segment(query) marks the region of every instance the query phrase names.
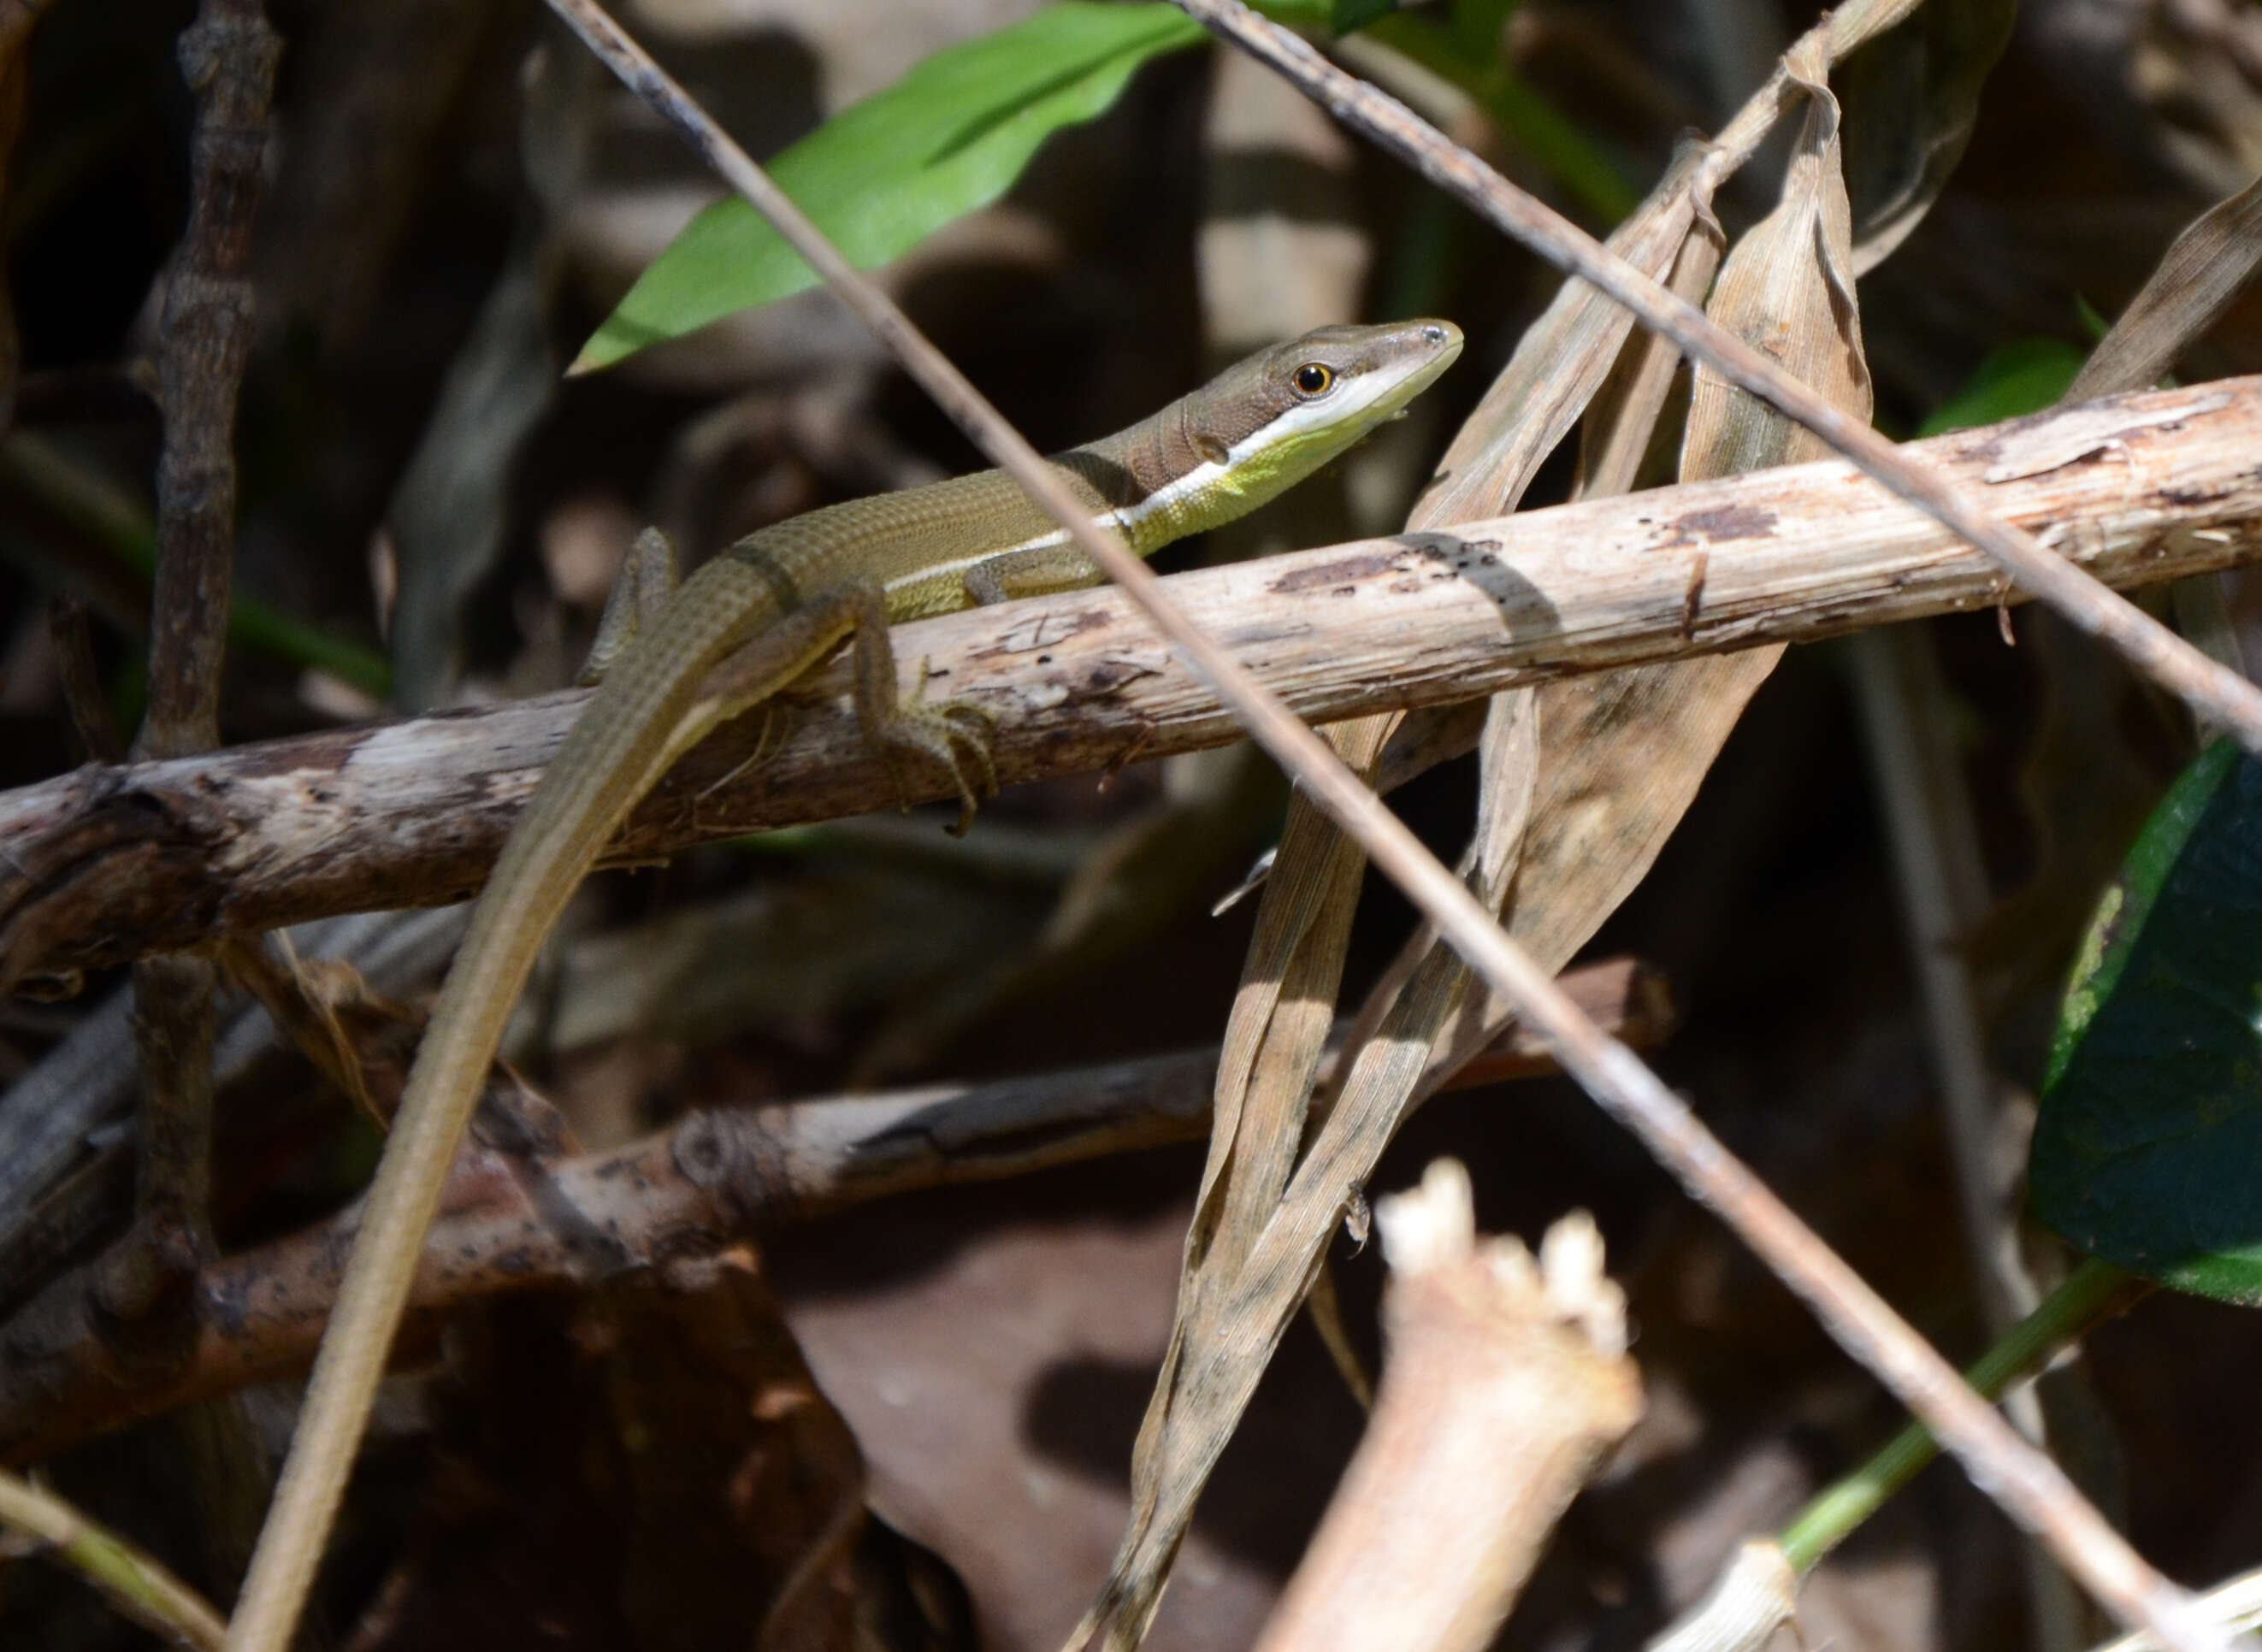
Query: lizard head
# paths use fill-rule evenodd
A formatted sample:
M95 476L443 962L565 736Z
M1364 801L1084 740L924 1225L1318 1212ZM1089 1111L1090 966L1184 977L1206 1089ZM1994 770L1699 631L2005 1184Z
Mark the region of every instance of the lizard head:
M1243 359L1171 409L1195 460L1194 473L1176 480L1181 533L1243 514L1311 475L1400 413L1454 362L1465 342L1460 329L1446 320L1420 320L1377 326L1329 325Z

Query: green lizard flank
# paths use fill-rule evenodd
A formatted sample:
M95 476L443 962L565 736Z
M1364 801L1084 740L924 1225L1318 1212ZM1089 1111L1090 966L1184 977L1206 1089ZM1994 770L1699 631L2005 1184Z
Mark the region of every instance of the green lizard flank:
M988 715L965 704L899 700L889 623L1097 582L1097 570L1008 477L995 470L814 511L756 533L714 557L664 601L656 588L673 577L664 541L648 535L607 616L592 662L608 666L602 686L553 759L499 858L435 1009L385 1151L318 1356L291 1452L230 1627L229 1646L281 1646L295 1623L323 1548L449 1169L518 995L558 914L626 815L683 753L717 726L773 696L853 636L857 708L868 739L893 771L908 758L947 770L962 799L961 830L993 781ZM1380 327L1329 327L1257 354L1133 427L1052 459L1098 522L1120 529L1137 555L1239 516L1306 478L1400 411L1458 356L1463 338L1452 324L1431 320Z

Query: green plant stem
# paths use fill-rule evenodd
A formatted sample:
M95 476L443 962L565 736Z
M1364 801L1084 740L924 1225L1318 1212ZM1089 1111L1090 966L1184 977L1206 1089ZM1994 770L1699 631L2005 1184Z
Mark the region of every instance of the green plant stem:
M194 1647L218 1649L223 1643L226 1625L211 1605L155 1560L49 1492L5 1470L0 1470L0 1525L27 1535L45 1547L56 1559L77 1570L128 1617L172 1639Z
M2040 1368L2064 1347L2102 1322L2124 1311L2153 1288L2151 1283L2099 1259L2086 1261L2059 1288L1964 1371L1971 1388L1991 1399ZM1817 1495L1779 1535L1779 1545L1796 1571L1803 1576L1938 1454L1938 1446L1928 1429L1913 1422L1861 1468Z
M18 432L0 447L0 472L131 567L146 581L154 576L155 563L155 532L145 512L64 449L36 435ZM256 599L238 594L230 601L229 640L246 650L328 674L379 699L390 693L391 672L386 660L374 652L310 626Z
M1566 186L1585 208L1609 225L1614 225L1635 210L1640 200L1640 191L1593 140L1497 60L1478 62L1446 32L1404 12L1394 12L1370 24L1364 32L1467 93L1479 103L1502 133Z

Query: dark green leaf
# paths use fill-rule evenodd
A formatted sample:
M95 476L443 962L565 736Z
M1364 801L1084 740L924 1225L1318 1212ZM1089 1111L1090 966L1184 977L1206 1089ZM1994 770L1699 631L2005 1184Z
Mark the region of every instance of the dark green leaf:
M2222 740L2182 775L2154 815L2100 906L2073 973L2050 1059L2028 1169L2037 1213L2078 1246L2132 1271L2189 1291L2237 1303L2262 1305L2262 765Z
M2085 352L2074 346L2056 340L2018 340L1998 348L1987 356L1963 391L1936 409L1921 425L1919 435L1927 437L1958 429L1993 423L2041 411L2059 402L2084 363Z
M1019 23L926 58L898 83L846 110L778 156L769 169L777 182L861 267L875 267L907 251L940 226L1001 197L1052 132L1095 118L1114 101L1136 69L1154 56L1203 40L1205 32L1173 5L1062 0ZM730 198L702 212L655 261L580 352L575 371L608 366L648 346L814 284L818 277L742 199Z

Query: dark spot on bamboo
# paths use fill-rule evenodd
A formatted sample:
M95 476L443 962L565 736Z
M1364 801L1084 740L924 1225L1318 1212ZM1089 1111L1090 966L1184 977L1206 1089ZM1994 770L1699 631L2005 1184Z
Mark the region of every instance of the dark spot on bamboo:
M1285 573L1272 582L1269 590L1281 595L1299 594L1315 590L1329 590L1389 571L1396 558L1388 553L1369 553Z
M1687 513L1675 518L1670 522L1671 535L1653 549L1662 550L1773 536L1779 519L1774 511L1757 506L1729 505Z

